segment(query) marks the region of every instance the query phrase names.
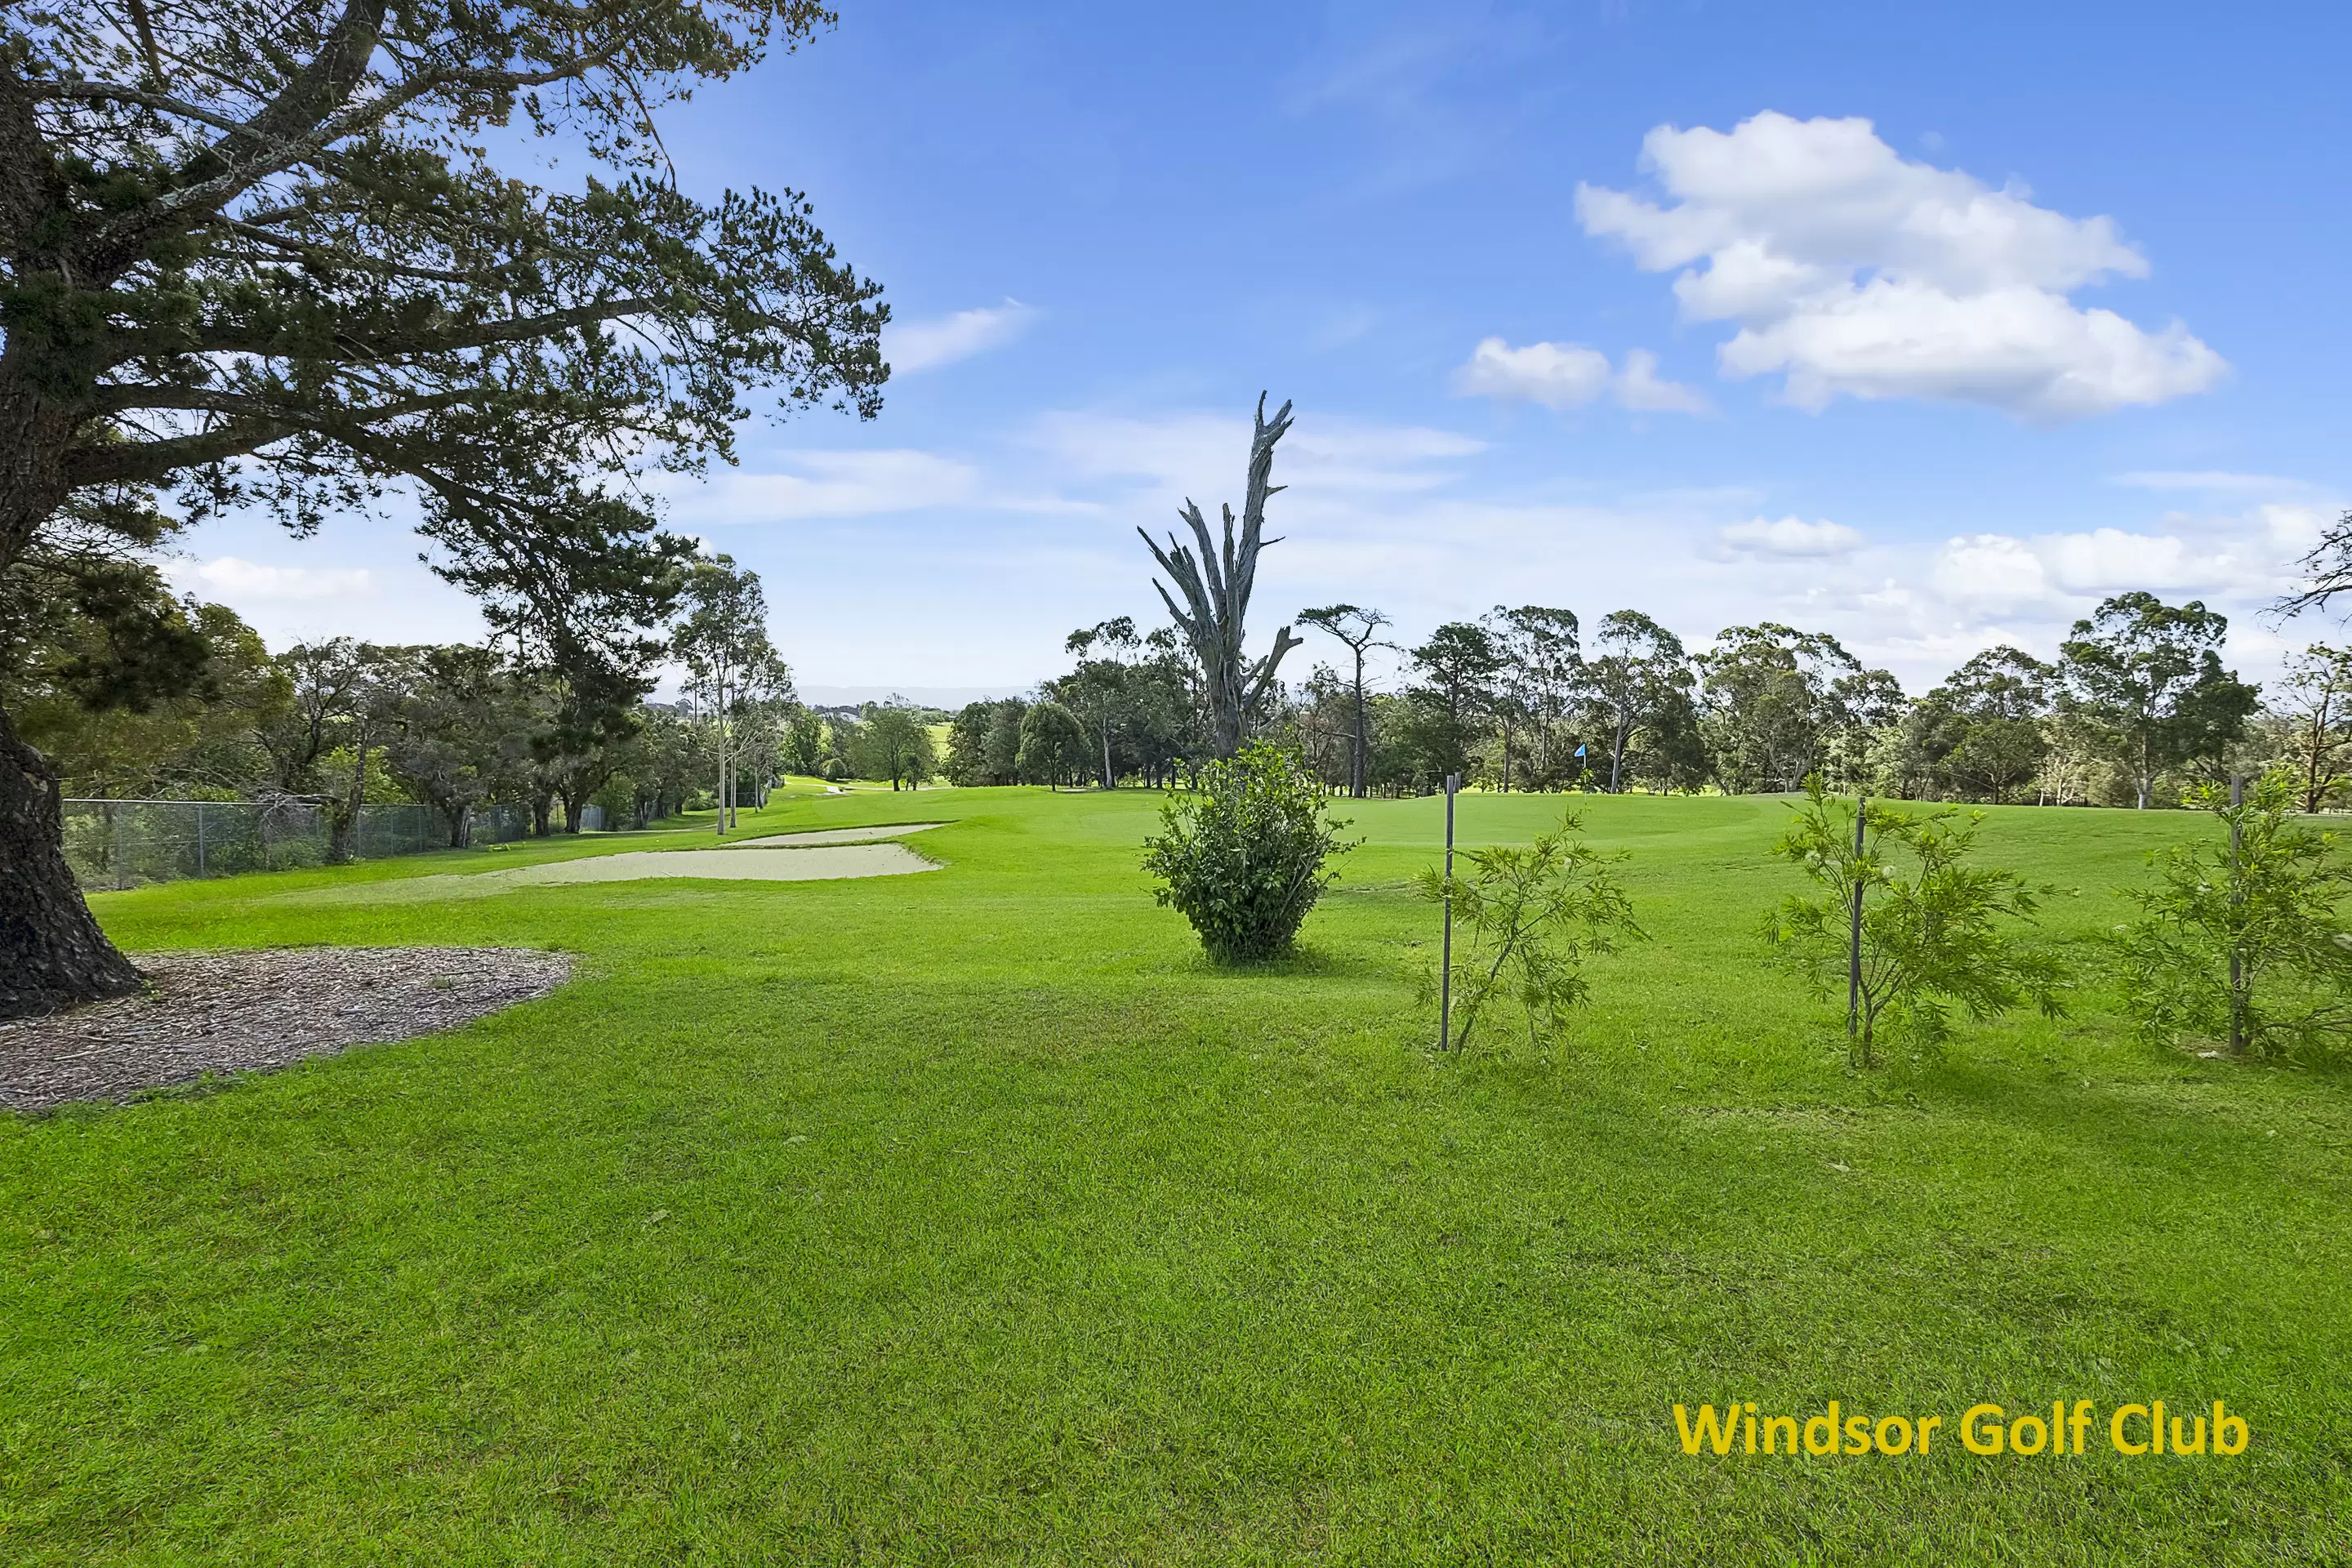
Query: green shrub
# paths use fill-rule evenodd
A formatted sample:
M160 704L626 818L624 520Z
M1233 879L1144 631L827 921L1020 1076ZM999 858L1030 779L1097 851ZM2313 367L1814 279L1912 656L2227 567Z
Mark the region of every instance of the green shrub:
M1558 828L1537 836L1530 847L1499 847L1463 851L1470 870L1448 879L1433 868L1424 870L1416 883L1424 900L1447 903L1463 930L1455 940L1453 986L1459 1021L1450 1045L1463 1048L1490 1002L1502 998L1517 1004L1533 1048L1564 1031L1569 1012L1590 993L1580 967L1586 955L1615 952L1620 940L1644 937L1608 863L1625 857L1603 855L1580 837L1580 819L1570 811Z
M2158 880L2131 895L2142 908L2138 920L2118 929L2115 963L2126 1004L2144 1039L2166 1045L2209 1041L2242 1053L2330 1055L2352 1025L2352 934L2346 931L2340 910L2352 881L2336 834L2313 830L2292 820L2294 786L2286 775L2264 775L2247 797L2233 805L2226 789L2203 784L2190 791L2184 804L2213 815L2224 830L2218 839L2151 855Z
M1825 896L1811 899L1790 895L1764 922L1763 932L1784 965L1802 976L1820 997L1843 996L1853 984L1853 1032L1848 1047L1854 1066L1874 1067L1876 1037L1882 1025L1900 1026L1918 1044L1933 1048L1948 1037L1953 1008L1980 1020L2030 1002L2050 1017L2061 1015L2064 973L2054 954L2018 946L2005 929L2011 921L2032 921L2042 900L2059 889L2030 885L2013 871L1965 865L1983 815L1948 807L1917 816L1873 803L1864 812L1862 846L1856 849L1853 805L1826 795L1817 776L1807 780L1807 800L1774 851L1802 868ZM1856 889L1862 899L1859 976L1849 973Z
M1202 771L1200 793L1173 796L1162 809L1162 834L1146 840L1144 868L1160 879L1157 901L1183 912L1215 963L1245 963L1287 952L1304 919L1336 873L1325 868L1328 858L1352 847L1337 837L1342 824L1328 816L1321 786L1295 754L1267 742L1255 742L1229 760L1210 763Z

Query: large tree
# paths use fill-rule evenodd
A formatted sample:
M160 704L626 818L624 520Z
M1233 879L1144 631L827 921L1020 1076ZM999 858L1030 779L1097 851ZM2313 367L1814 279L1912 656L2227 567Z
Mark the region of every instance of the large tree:
M472 813L505 784L520 759L511 739L519 729L518 707L509 673L490 648L460 644L416 648L413 679L400 694L395 715L384 741L386 767L413 795L440 810L446 821L452 848L470 843Z
M2005 804L2021 797L2041 773L2052 747L2046 726L2057 670L2020 649L2000 645L1977 654L1918 701L1904 718L1903 771L1911 785L1939 796Z
M1352 657L1352 723L1349 781L1350 796L1360 799L1366 797L1370 732L1365 679L1365 663L1368 650L1378 644L1380 632L1391 623L1388 616L1377 609L1342 603L1300 611L1297 620L1330 634L1349 648Z
M2240 736L2259 699L2257 689L2223 668L2218 653L2229 626L2226 617L2196 601L2174 607L2141 590L2104 600L2090 618L2075 622L2071 637L2062 643L2063 707L2095 737L2107 760L2122 769L2134 784L2137 806L2150 805L2157 778L2167 770L2200 758L2218 758L2223 747Z
M2351 782L2344 766L2346 750L2352 747L2352 650L2318 643L2288 658L2273 710L2285 721L2291 740L2293 766L2299 776L2298 792L2303 812L2316 813Z
M597 727L625 687L585 667L629 656L679 548L656 533L626 473L727 457L748 387L773 386L792 407L828 402L872 415L883 376L874 287L838 263L799 195L732 191L708 204L678 189L662 150L655 112L701 79L728 77L830 21L811 0L523 0L514 4L373 0L57 0L0 12L0 611L41 595L120 626L117 689L134 691L196 678L202 660L124 581L178 523L231 504L268 508L298 533L396 483L414 494L437 571L483 597L492 624L564 672L583 729ZM0 714L0 1014L37 1011L131 988L139 978L89 920L61 858L54 774ZM572 177L562 188L534 186L503 166L521 131L547 136Z
M715 832L722 834L736 825L735 786L740 760L739 731L755 708L793 696L791 677L771 643L764 591L757 574L737 566L731 556L722 553L695 561L686 574L672 647L688 669L687 688L710 728L717 769Z
M1126 719L1131 703L1130 662L1121 655L1134 655L1142 646L1130 617L1122 616L1070 633L1064 648L1080 660L1072 674L1051 683L1048 695L1070 708L1087 724L1098 744L1101 785L1106 791L1116 787L1118 773L1113 752L1114 730Z
M1425 773L1424 783L1474 772L1474 747L1486 725L1494 705L1496 681L1507 665L1506 657L1488 629L1475 623L1453 621L1435 627L1428 641L1410 652L1412 668L1422 679L1406 692L1409 707L1408 744Z
M917 790L939 770L936 750L928 723L919 712L897 700L870 707L865 722L860 726L857 763L862 776L889 779L894 793L903 786Z
M1726 795L1794 790L1822 765L1827 743L1845 723L1841 685L1865 675L1861 664L1832 637L1770 623L1726 628L1698 662L1703 676L1703 722L1712 770Z
M1625 756L1637 732L1669 717L1678 698L1685 710L1695 680L1685 647L1676 636L1640 611L1620 610L1601 617L1594 640L1595 657L1585 663L1583 689L1590 710L1609 739L1609 788L1612 794L1622 790Z
M1269 422L1265 416L1263 393L1257 405L1239 536L1231 505L1223 508L1222 552L1216 548L1198 505L1188 498L1180 513L1193 535L1194 546L1181 544L1171 533L1165 549L1139 529L1159 565L1176 584L1185 602L1181 609L1163 584L1153 584L1193 653L1202 679L1213 754L1228 758L1238 751L1286 652L1303 643L1286 626L1278 630L1269 653L1254 661L1244 649L1246 611L1254 590L1258 556L1265 546L1280 541L1264 537L1265 502L1285 488L1269 484L1275 447L1292 424L1290 403L1286 402Z
M1542 788L1562 783L1555 752L1561 721L1569 711L1583 675L1578 617L1568 609L1528 605L1513 608L1498 605L1483 621L1504 661L1496 684L1494 711L1501 755L1500 788L1509 791L1515 738L1531 731L1534 742L1527 779L1530 787Z

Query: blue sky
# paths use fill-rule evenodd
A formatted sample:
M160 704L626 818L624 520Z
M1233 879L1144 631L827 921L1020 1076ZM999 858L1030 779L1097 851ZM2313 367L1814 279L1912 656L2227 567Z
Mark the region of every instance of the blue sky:
M665 128L685 184L800 188L846 258L882 280L898 318L886 411L871 425L824 414L748 429L741 467L670 496L670 521L763 574L779 644L808 689L1015 689L1059 670L1067 631L1119 614L1159 618L1138 525L1165 529L1181 497L1238 500L1250 407L1261 388L1297 403L1256 610L1261 640L1299 606L1345 598L1386 608L1405 637L1502 603L1645 610L1696 641L1765 617L1832 631L1916 690L1995 639L2042 652L2103 595L2137 586L2230 610L2235 657L2252 676L2333 626L2258 624L2310 533L2352 498L2344 345L2352 342L2352 110L2338 79L2352 28L2340 6L1692 4L992 6L843 0L839 28L740 80L708 88ZM275 643L335 630L407 641L468 634L469 606L425 575L398 520L346 519L308 542L232 520L196 534L181 580L244 611Z

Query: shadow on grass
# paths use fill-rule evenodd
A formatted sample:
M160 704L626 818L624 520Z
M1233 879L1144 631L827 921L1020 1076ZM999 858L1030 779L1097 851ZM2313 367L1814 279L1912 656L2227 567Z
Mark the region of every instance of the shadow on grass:
M1284 954L1261 960L1222 963L1196 948L1189 963L1174 966L1174 973L1217 981L1348 979L1392 982L1409 985L1412 978L1393 960L1378 955L1301 942Z

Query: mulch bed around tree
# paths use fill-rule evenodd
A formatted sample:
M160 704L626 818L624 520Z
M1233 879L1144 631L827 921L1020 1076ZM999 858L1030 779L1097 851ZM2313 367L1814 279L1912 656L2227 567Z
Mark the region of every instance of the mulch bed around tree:
M547 993L570 976L570 955L531 950L457 947L313 948L252 951L165 952L131 955L152 982L147 992L42 1017L0 1021L0 1109L35 1112L85 1100L122 1100L146 1090L217 1074L282 1068L305 1058L439 1031Z

